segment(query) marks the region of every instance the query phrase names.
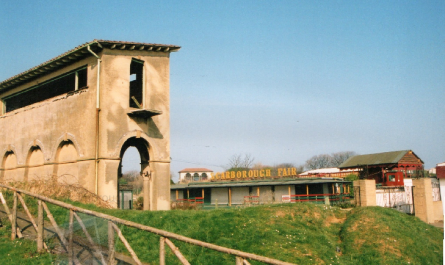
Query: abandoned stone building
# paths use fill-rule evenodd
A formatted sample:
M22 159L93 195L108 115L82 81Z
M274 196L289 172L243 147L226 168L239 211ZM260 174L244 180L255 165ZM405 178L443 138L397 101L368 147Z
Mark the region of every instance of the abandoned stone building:
M65 53L15 76L0 82L0 163L0 177L2 181L25 181L55 177L60 181L81 185L116 207L119 205L119 190L118 179L121 174L121 160L126 149L132 146L138 149L141 160L141 172L144 177L144 209L159 210L170 210L170 136L169 113L169 63L170 53L179 50L180 46L143 43L99 40L95 40L79 46Z

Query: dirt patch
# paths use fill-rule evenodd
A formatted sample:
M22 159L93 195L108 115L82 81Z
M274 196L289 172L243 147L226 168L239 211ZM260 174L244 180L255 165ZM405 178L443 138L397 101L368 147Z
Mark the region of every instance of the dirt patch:
M328 228L331 224L341 224L345 222L346 218L347 217L340 218L336 218L338 217L331 215L333 216L328 216L326 219L325 224Z
M284 217L288 214L286 212L282 211L276 211L275 214L277 217Z
M352 231L356 231L357 230L359 226L366 226L368 224L374 223L374 218L365 218L361 219L358 223L357 221L353 226L352 224L351 229Z
M60 182L55 178L50 179L40 180L35 180L24 182L19 182L1 183L3 184L27 191L47 197L54 198L59 198L68 199L86 204L93 204L100 207L107 208L112 208L110 204L102 199L97 195L83 187L77 184L68 184Z

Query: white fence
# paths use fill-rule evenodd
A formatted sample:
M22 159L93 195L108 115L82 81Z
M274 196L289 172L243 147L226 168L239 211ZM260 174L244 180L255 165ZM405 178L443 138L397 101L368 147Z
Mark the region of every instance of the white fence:
M433 179L432 177L432 191L433 201L441 201L440 191L440 187L439 180L437 179Z
M413 202L413 198L412 179L404 179L405 187L390 187L380 188L376 189L376 202L377 206L385 207L390 208L394 208L402 212L412 214L414 213Z

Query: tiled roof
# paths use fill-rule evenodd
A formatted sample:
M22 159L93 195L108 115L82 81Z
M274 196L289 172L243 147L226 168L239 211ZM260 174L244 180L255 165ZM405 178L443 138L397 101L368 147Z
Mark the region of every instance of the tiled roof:
M373 154L359 155L351 157L344 162L339 166L340 169L345 168L357 167L367 165L372 165L393 164L397 163L409 152L412 150L400 150L402 151L397 151L378 153Z
M11 88L46 74L57 70L65 66L89 56L93 56L88 50L88 46L95 54L105 48L110 49L131 50L165 52L173 52L177 51L182 47L174 45L160 44L133 42L121 41L99 40L96 39L92 41L81 45L39 65L19 74L0 82L0 92L7 89Z
M205 168L186 168L180 171L179 172L179 173L192 172L213 172L212 170Z

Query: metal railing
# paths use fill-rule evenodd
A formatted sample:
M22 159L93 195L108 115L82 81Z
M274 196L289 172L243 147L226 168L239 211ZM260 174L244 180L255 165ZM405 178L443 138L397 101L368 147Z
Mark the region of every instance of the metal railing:
M117 225L118 224L148 232L155 234L159 236L159 264L165 265L165 243L170 248L182 264L190 264L185 257L173 243L170 239L173 239L190 244L210 249L235 256L235 265L249 265L248 259L263 262L268 264L287 265L294 264L262 256L212 244L173 233L133 222L98 212L77 207L67 203L2 184L0 186L13 192L13 204L11 212L1 191L0 193L0 199L11 223L11 239L13 240L17 237L23 237L21 230L17 225L17 216L18 200L22 204L23 208L37 233L37 250L41 252L48 248L43 239L44 235L44 212L45 212L68 255L69 264L81 264L78 258L73 252L73 227L75 218L82 229L92 247L95 258L103 264L115 264L115 233L128 251L136 264L142 264L137 255ZM100 218L108 221L108 252L106 256L102 251L101 247L95 244L78 213L81 213ZM69 222L68 237L67 239L56 222L46 203L52 204L69 210ZM38 200L38 216L36 222L25 203L22 193Z

